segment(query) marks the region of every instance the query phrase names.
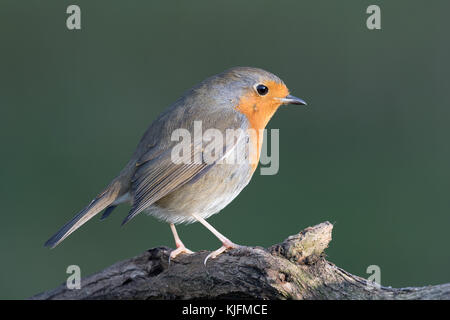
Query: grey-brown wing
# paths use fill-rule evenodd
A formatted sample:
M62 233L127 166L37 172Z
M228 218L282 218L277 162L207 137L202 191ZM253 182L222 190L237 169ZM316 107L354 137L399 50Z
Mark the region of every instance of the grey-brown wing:
M184 114L192 110L184 108L174 109L166 115L169 119L161 119L149 128L140 143L138 150L146 149L144 153L136 153L136 169L131 180L131 194L133 198L133 205L129 215L123 220L123 225L152 204L193 179L198 178L215 164L211 162L197 161L183 164L172 160L172 152L175 143L169 140L171 134L175 128L185 128L190 132L194 132L192 121L184 122ZM203 124L203 129L216 128L223 133L228 129L240 129L243 125L242 115L235 112L225 115L206 109L195 112L202 114ZM237 139L227 137L223 140L223 154L233 150L243 136ZM191 145L191 159L197 159L200 153L200 159L204 159L203 148ZM171 123L170 127L166 123ZM157 141L154 137L159 137Z
M180 187L195 177L207 171L211 164L204 163L178 164L172 161L170 155L164 154L157 158L139 165L137 169L134 177L131 183L131 190L133 197L133 205L128 216L124 220L122 224L126 223L153 203Z
M236 136L227 138L220 144L221 152L217 152L216 157L210 157L208 161L203 161L208 157L204 153L208 148L204 148L196 146L191 146L190 162L182 163L173 159L171 149L159 154L154 158L143 155L142 160L137 162L137 168L131 183L131 190L133 198L133 205L129 214L125 219L122 224L124 224L155 202L167 195L191 180L199 178L203 174L207 172L217 161L221 161L233 152L239 152L240 148L246 140L246 133L243 131ZM200 153L201 158L197 158ZM202 159L202 161L197 161L197 159Z
M174 159L172 153L172 148L162 153L155 152L151 152L142 156L136 164L137 168L131 183L131 191L133 198L133 205L129 215L123 220L122 225L126 223L134 217L152 204L193 179L198 178L230 152L234 151L234 147L243 140L243 136L233 139L226 139L220 146L222 152L217 154L216 158L210 156L209 161L205 161L206 157L204 153L204 148L198 144L190 146L191 151L188 159ZM158 154L153 159L151 154Z

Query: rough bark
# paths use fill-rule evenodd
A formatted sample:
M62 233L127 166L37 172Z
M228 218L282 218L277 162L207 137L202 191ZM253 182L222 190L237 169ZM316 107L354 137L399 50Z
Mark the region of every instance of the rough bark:
M331 240L332 224L327 221L313 227L310 227L278 244L266 249L261 247L245 247L228 251L214 259L210 259L204 266L204 260L208 252L204 251L189 255L181 255L169 263L169 254L172 249L165 247L153 248L136 257L115 264L82 280L80 290L68 290L64 284L53 290L36 295L30 299L228 299L232 298L243 299L450 299L450 283L441 285L413 288L398 289L380 286L360 277L352 275L331 263L325 259L324 250Z

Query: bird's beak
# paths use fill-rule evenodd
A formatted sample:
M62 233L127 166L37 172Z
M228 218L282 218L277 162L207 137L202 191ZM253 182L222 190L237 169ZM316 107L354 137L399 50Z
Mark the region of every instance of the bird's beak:
M290 104L303 105L307 105L307 103L303 100L294 96L290 95L288 95L284 98L280 98L280 100L282 103L283 104Z

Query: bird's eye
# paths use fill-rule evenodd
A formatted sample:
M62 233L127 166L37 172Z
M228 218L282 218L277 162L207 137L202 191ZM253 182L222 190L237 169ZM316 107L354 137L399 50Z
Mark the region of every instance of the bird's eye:
M256 89L259 95L265 95L267 94L269 89L264 85L260 84L256 86Z

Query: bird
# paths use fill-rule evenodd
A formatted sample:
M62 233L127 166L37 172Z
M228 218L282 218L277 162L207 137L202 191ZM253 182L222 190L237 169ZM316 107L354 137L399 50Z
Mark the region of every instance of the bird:
M283 81L277 76L260 68L248 67L234 67L209 77L188 90L153 121L143 135L129 161L116 177L86 206L49 239L45 243L46 247L54 248L77 229L100 212L104 211L100 219L107 218L117 206L124 203L131 204L130 212L123 221L122 226L142 212L169 224L177 248L171 251L170 258L174 259L180 254L193 254L180 239L176 229L176 224L199 222L215 235L223 246L211 252L205 260L216 257L227 250L240 247L214 228L206 219L226 207L248 184L258 165L263 139L262 131L279 107L287 104L306 105L305 101L292 95ZM194 137L199 128L205 133L213 132L216 148L205 147L203 138ZM218 135L222 134L226 138L218 139ZM229 139L227 132L233 133ZM211 155L206 162L206 155Z

